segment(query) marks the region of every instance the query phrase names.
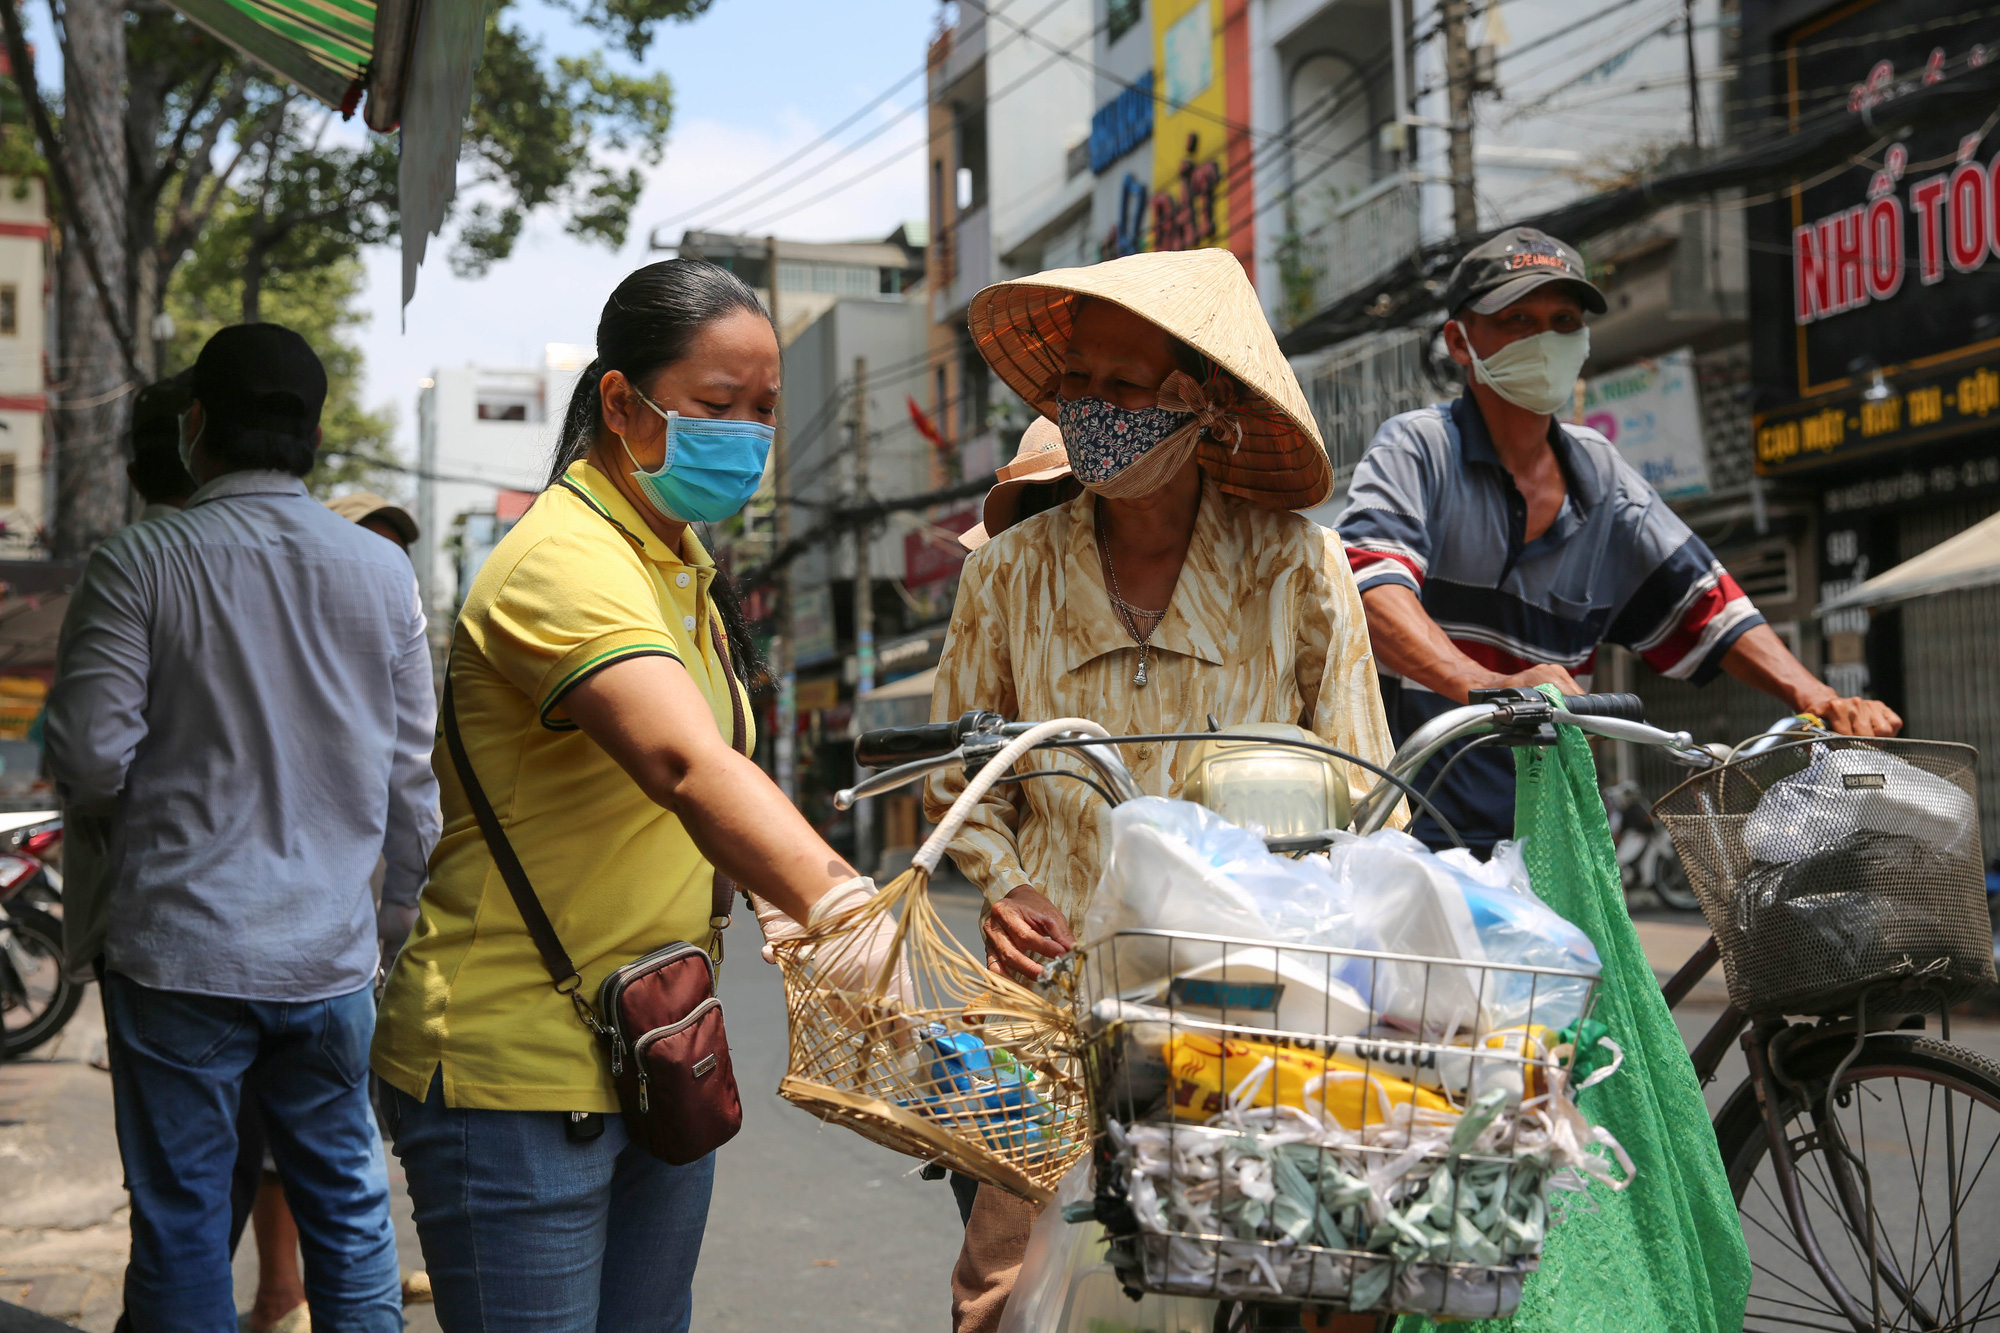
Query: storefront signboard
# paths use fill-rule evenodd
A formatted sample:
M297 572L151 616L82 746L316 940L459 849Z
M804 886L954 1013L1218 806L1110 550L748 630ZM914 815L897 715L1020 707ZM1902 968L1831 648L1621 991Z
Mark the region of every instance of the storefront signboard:
M1710 487L1707 451L1702 428L1692 351L1683 349L1586 381L1581 424L1602 433L1659 494L1669 499L1705 495Z

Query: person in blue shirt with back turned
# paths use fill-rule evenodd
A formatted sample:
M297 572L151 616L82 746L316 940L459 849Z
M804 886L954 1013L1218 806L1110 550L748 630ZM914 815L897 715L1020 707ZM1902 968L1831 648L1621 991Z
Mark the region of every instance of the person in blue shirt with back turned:
M1663 675L1703 683L1724 671L1780 701L1789 711L1818 713L1836 731L1863 736L1895 734L1902 722L1879 701L1840 697L1795 658L1710 551L1599 432L1556 420L1590 352L1585 313L1607 309L1576 250L1533 228L1515 226L1472 249L1454 270L1445 294L1447 351L1466 372L1466 393L1454 402L1403 414L1384 423L1356 468L1346 507L1336 524L1360 589L1392 734L1398 746L1429 719L1466 702L1472 689L1553 684L1567 693L1585 693L1600 642L1627 646ZM1463 755L1431 797L1471 848L1483 852L1513 833L1514 759L1507 748L1488 746ZM1436 848L1451 845L1443 829L1426 813L1409 830ZM1426 790L1449 756L1439 756L1417 778Z
M225 327L200 352L180 426L180 455L198 487L181 512L119 531L93 552L66 615L48 708L47 763L67 809L109 822L104 982L116 1127L132 1204L125 1314L134 1332L234 1333L237 1323L229 1249L238 1106L246 1091L256 1099L302 1242L312 1324L357 1333L391 1333L404 1327L387 1175L366 1081L380 946L406 938L440 820L430 755L435 716L430 658L413 569L404 553L311 498L302 479L314 465L327 377L304 338L279 325ZM387 863L379 915L369 885L379 855Z

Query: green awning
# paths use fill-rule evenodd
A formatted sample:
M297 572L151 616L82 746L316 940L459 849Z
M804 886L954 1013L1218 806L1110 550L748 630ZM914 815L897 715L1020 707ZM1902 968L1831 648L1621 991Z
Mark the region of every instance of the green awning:
M482 51L489 0L169 0L179 12L223 42L317 100L348 116L366 96L365 123L374 131L399 134L399 187L404 257L404 304L409 300L429 236L439 233L454 195L463 122L470 104L472 75Z
M375 36L376 5L370 0L225 0L256 23L300 47L306 56L350 80L360 80L370 64Z

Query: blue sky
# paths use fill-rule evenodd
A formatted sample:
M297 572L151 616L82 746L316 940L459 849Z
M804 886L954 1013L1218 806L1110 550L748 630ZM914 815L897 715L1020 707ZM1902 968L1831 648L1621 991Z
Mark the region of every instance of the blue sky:
M394 250L371 254L365 299L374 317L360 339L367 356L369 402L392 402L399 416L399 445L412 449L416 380L442 364L536 364L547 341L588 343L605 296L623 273L647 261L646 236L651 226L759 174L920 66L936 14L936 0L719 0L695 22L663 28L645 64L670 75L676 88L675 126L664 163L655 170L622 253L571 241L551 216L532 220L512 259L474 282L454 278L435 241L408 312L407 332L399 327L400 258ZM785 216L774 228L785 235L817 240L888 234L900 221L923 214L922 115L909 116L829 171L809 173L799 188L755 210L692 221L727 228L763 221L857 170L909 147L893 164L860 186ZM578 53L598 46L599 36L548 6L525 4L510 11L555 52ZM920 79L844 137L851 137L924 97Z
M676 90L675 123L664 162L654 171L621 252L574 242L551 215L532 218L511 259L477 281L455 278L444 258L451 233L433 242L404 325L399 317L400 253L393 248L369 253L363 301L371 317L358 339L367 358L367 403L392 405L398 418L397 447L413 454L416 382L440 364L535 365L546 342L590 342L601 303L621 276L649 259L645 241L651 227L762 173L920 67L936 18L939 0L717 0L703 18L660 28L644 67L669 74ZM751 224L804 240L885 236L902 220L923 217L923 115L906 115L854 154L815 172L840 146L821 150L777 180L799 179L797 187L748 212L718 209L687 224L732 229ZM603 37L542 0L517 0L507 14L556 54L580 54L604 46ZM61 87L60 60L45 6L25 7L42 83L51 90ZM919 79L841 137L844 143L923 100ZM860 185L817 203L796 207L853 172L892 156L895 162ZM763 182L736 197L739 206L766 192ZM607 59L634 68L620 48L606 48ZM360 133L358 118L343 130Z

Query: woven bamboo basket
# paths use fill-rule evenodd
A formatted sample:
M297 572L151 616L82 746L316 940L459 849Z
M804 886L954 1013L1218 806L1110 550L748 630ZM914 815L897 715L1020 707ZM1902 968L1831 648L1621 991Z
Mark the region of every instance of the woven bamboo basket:
M774 946L787 994L790 1063L778 1093L792 1104L898 1152L947 1167L1043 1205L1067 1170L1090 1150L1090 1122L1078 1039L1068 993L1044 997L985 966L950 935L928 898L931 873L971 807L1039 736L1033 731L1003 750L971 783L907 872L867 900L802 937ZM886 954L879 952L880 934L894 930ZM1090 726L1067 719L1067 729Z

